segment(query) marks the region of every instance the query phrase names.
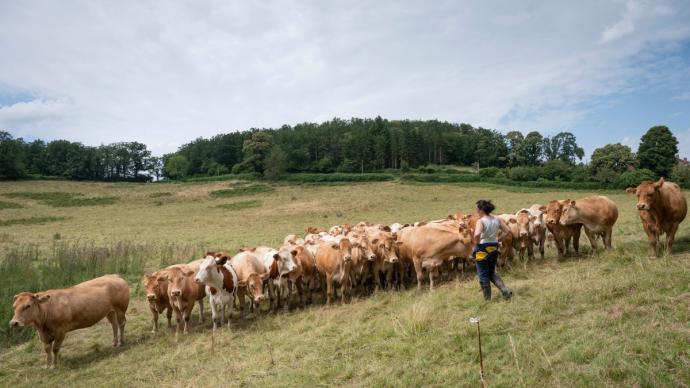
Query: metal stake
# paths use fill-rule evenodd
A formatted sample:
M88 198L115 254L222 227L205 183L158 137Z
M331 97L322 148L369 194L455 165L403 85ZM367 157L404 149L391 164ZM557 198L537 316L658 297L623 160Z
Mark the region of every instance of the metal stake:
M484 379L483 358L481 344L480 323L480 318L478 317L471 317L469 321L471 322L469 323L475 323L477 327L478 341L478 349L480 361L480 379L482 387L482 388L486 388L486 383Z

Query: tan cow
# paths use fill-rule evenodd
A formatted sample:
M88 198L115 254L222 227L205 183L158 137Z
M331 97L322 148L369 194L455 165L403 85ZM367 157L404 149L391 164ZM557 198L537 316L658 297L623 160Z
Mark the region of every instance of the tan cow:
M67 332L92 326L104 318L108 319L111 324L113 333L113 347L122 346L124 339L124 331L126 320L125 314L128 308L130 293L127 282L117 275L106 275L76 285L69 288L44 291L36 293L24 292L15 295L13 305L14 315L10 322L10 327L31 326L35 328L43 344L48 368L54 368L57 362L58 353Z
M371 273L371 269L376 258L376 255L372 249L372 245L369 241L365 233L355 232L351 231L346 235L352 244L352 257L351 280L353 289L356 288L360 294L364 293L365 282L366 282Z
M648 237L650 244L650 255L658 257L657 245L660 235L666 233L666 238L667 252L671 253L676 231L680 223L683 221L687 213L687 202L685 197L677 184L664 181L664 178L660 178L658 182L644 181L636 188L628 188L628 192L637 195L638 199L637 207L642 223L644 229Z
M417 279L417 286L421 291L424 267L429 271L430 289L433 290L434 282L434 276L438 274L439 267L452 257L468 258L472 250L472 233L464 222L458 221L448 221L441 223L430 223L416 227L402 229L398 235L398 239L402 246L398 250L412 257Z
M312 303L312 292L315 290L318 283L316 279L318 278L315 266L315 258L311 253L304 245L290 244L286 244L280 250L288 250L292 253L295 266L293 270L286 275L288 283L288 301L293 292L293 287L296 288L299 300L300 306L305 307L305 292L307 295L307 302Z
M388 226L380 225L374 225L363 228L375 256L372 267L372 274L374 282L375 290L381 290L381 275L385 276L387 288L391 288L393 272L399 260L396 253L396 246L397 242L395 237Z
M340 284L341 290L341 301L344 303L351 289L351 278L350 273L352 265L352 255L351 251L352 247L350 240L346 238L342 238L338 243L321 243L316 253L316 268L323 278L325 278L327 304L331 305L334 295L334 282Z
M545 258L544 257L546 240L546 233L547 229L545 225L544 214L546 210L546 206L537 204L535 204L528 208L522 210L527 210L533 218L532 224L534 229L533 234L533 238L534 244L538 246L540 254L541 259Z
M602 237L605 248L611 249L612 229L618 217L618 209L614 202L605 196L592 196L576 200L567 200L563 207L560 220L561 225L583 224L585 231L593 250L596 250L596 236Z
M534 229L532 223L533 219L529 212L529 211L523 209L514 214L501 214L496 217L503 219L511 231L513 248L519 253L520 260L524 260L525 252L526 250L529 258L533 259L533 239Z
M235 255L231 260L231 265L235 271L238 277L238 298L241 312L245 317L245 296L251 297L251 306L252 310L256 307L258 310L260 302L264 299L263 288L263 282L269 278L269 273L264 265L256 253L251 251L243 251Z
M570 245L572 239L572 245L575 252L579 253L579 242L582 226L582 224L562 225L560 223L561 216L563 207L567 200L551 200L546 207L546 213L544 219L547 228L550 232L557 249L559 258L569 253Z
M200 301L202 303L206 295L205 288L203 284L196 283L194 278L195 272L184 265L165 269L160 277L161 281L168 281L168 298L175 314L177 323L176 328L176 335L180 333L181 326L183 321L183 334L189 333L189 322L195 302ZM203 321L203 312L200 308L200 321Z

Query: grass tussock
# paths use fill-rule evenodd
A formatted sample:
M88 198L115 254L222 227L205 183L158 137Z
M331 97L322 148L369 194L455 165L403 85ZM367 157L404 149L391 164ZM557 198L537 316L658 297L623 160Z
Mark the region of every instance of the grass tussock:
M246 209L260 207L262 206L262 201L258 200L249 200L245 201L241 201L230 203L220 204L213 207L218 208L226 210L236 211Z
M32 225L43 224L52 222L63 221L69 219L68 217L60 216L46 216L44 217L37 217L23 218L4 220L0 220L0 227L4 226L25 225Z
M17 203L4 201L0 201L0 210L5 209L16 209L23 208L25 207Z
M165 191L167 192L155 192L150 194L149 197L150 198L163 198L170 197L174 195L174 193Z
M113 196L91 197L84 197L84 194L80 193L58 192L14 192L4 194L5 197L14 198L18 198L35 200L52 207L78 207L87 206L110 205L117 203L119 201L119 197Z
M274 191L274 187L264 184L251 184L249 185L240 186L236 185L231 185L234 187L227 189L223 189L212 191L208 194L212 197L217 198L233 197L238 196L243 196L262 193L266 193Z

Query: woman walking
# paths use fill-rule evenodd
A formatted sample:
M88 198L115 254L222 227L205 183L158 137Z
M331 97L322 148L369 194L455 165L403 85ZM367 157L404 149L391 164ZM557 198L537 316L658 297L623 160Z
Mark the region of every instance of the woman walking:
M512 291L506 287L498 273L496 273L495 269L499 254L499 248L498 235L499 231L503 233L511 233L511 232L505 221L491 215L495 207L490 200L480 200L476 202L479 219L476 223L474 235L474 240L476 244L473 254L475 258L477 272L480 284L485 300L491 300L491 282L501 291L504 300L509 300L512 296Z

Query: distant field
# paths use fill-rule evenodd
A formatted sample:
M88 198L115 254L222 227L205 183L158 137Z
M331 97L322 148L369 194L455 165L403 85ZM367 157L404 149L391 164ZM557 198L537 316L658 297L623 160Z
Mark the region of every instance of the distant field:
M108 247L109 254L125 257L135 250L137 262L128 261L127 274L133 293L127 328L128 344L121 350L110 349L109 325L105 321L92 328L68 334L61 351L62 365L55 371L37 370L45 362L38 338L0 351L0 385L152 386L319 385L378 386L477 385L476 330L466 320L475 314L481 317L487 379L490 386L689 386L690 374L690 220L680 226L676 255L659 260L648 260L646 239L634 207L635 199L621 191L607 193L619 206L620 216L614 231L614 251L594 256L585 255L558 262L552 249L544 262L514 267L504 278L516 291L514 302L483 304L474 276L448 282L434 292L387 292L343 306L328 308L318 305L303 311L273 314L244 323L238 321L211 339L210 325L193 326L191 335L176 339L165 330L156 337L150 335L149 314L138 285L139 266L151 271L164 263L194 258L207 249L233 251L243 246L278 245L286 234L303 232L307 226L325 227L364 220L386 223L437 219L458 211L471 212L478 198L491 198L502 213L558 198L580 198L594 193L505 188L451 184L407 184L384 182L324 186L272 185L227 181L200 183L154 184L35 181L0 183L0 257L55 257L54 247L81 246ZM11 309L11 294L2 303L5 309ZM38 252L27 256L28 246ZM581 244L588 251L584 235ZM26 263L28 275L33 264Z

